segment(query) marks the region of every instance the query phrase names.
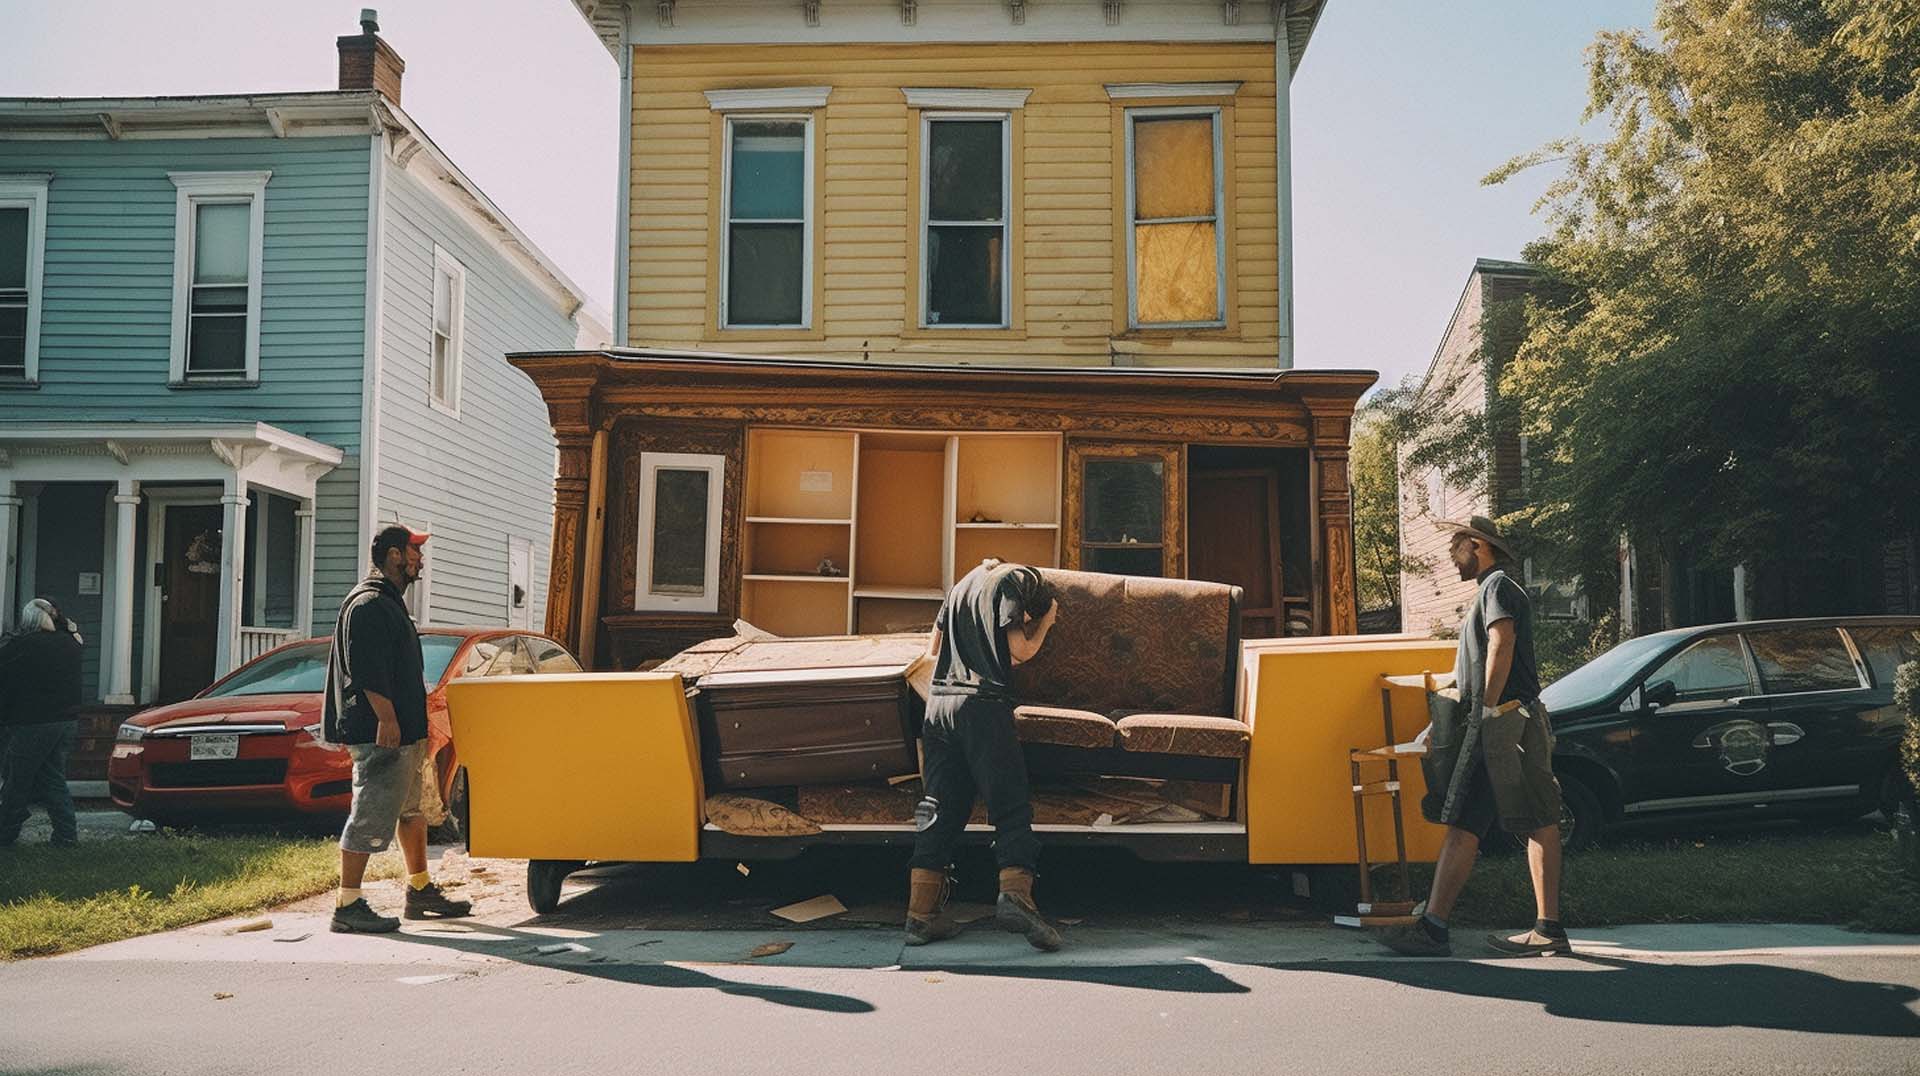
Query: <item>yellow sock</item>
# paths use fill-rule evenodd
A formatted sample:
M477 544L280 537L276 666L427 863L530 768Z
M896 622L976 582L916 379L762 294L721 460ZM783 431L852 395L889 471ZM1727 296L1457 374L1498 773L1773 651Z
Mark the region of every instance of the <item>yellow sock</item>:
M336 907L344 907L361 898L362 892L360 888L347 888L343 887L338 890Z
M411 888L416 891L425 889L430 883L430 876L428 871L422 871L408 876L408 883Z

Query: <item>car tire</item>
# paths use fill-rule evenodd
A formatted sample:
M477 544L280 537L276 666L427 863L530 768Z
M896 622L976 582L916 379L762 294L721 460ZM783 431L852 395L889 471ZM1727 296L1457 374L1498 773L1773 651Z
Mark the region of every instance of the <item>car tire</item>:
M1598 838L1605 823L1604 809L1598 797L1581 779L1565 774L1559 774L1563 804L1561 822L1562 846L1563 852L1575 852L1591 846Z
M449 821L458 829L462 843L470 845L471 836L470 819L470 804L468 775L464 766L459 766L450 782L447 800L447 809Z
M535 913L548 914L557 909L564 880L569 874L585 865L579 861L541 860L529 860L525 887L529 902Z

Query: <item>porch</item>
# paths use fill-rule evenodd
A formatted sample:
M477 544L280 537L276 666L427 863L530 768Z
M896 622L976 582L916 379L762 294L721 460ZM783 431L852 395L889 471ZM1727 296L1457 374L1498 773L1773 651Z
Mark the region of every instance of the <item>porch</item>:
M86 639L85 688L88 699L109 708L166 702L190 696L225 673L279 644L309 634L313 617L316 482L341 462L341 450L263 423L0 423L0 621L10 626L26 596L49 596L79 623Z

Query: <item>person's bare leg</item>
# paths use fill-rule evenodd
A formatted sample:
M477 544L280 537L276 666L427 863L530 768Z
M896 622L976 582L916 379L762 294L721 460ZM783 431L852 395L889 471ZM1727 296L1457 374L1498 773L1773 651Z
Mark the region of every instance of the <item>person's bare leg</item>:
M1466 830L1449 826L1446 831L1436 863L1434 876L1427 903L1427 914L1442 922L1450 919L1453 907L1465 885L1477 860L1480 842L1477 836Z
M368 853L358 853L341 849L341 889L356 890L361 888L365 869L369 857Z
M398 840L405 862L409 876L417 875L428 870L426 845L428 828L424 816L401 820L397 825Z
M1531 879L1536 900L1536 914L1539 919L1554 921L1559 920L1559 907L1562 854L1561 834L1557 825L1549 825L1530 833L1528 840L1528 856Z

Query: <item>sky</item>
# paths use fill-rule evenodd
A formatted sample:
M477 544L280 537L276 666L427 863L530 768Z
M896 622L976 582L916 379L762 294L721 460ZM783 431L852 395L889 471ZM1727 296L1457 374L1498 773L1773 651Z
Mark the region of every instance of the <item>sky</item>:
M1649 27L1654 0L1331 0L1293 84L1296 366L1378 369L1387 385L1425 370L1476 257L1514 258L1543 228L1532 206L1553 173L1543 168L1495 189L1480 186L1479 178L1515 154L1578 131L1587 88L1583 53L1599 30ZM383 35L407 62L401 105L458 166L604 311L611 310L619 110L615 62L566 0L92 0L88 3L0 0L0 96L128 96L333 89L337 80L336 36L356 32L360 6L378 7Z

